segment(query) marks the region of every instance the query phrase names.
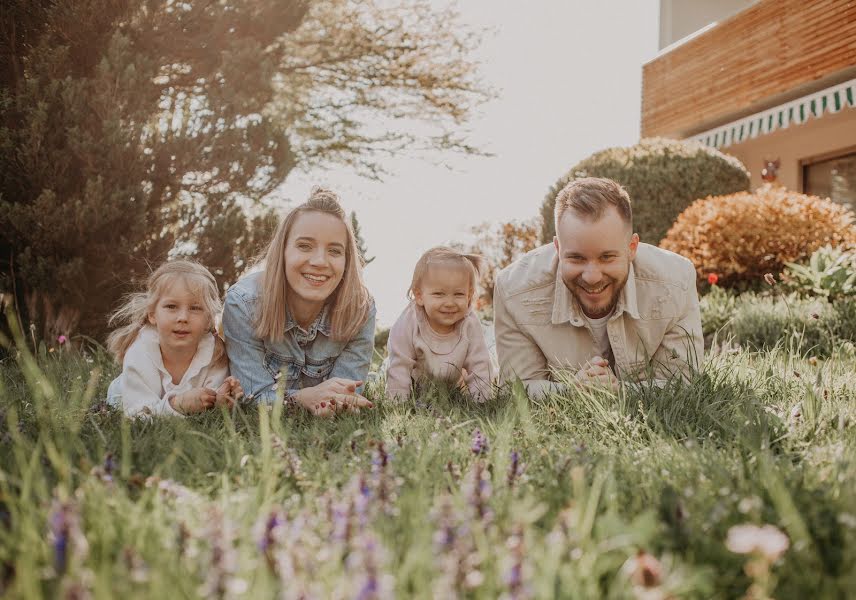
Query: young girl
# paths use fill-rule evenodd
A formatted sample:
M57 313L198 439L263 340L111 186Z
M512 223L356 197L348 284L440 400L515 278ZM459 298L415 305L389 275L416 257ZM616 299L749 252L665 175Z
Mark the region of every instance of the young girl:
M127 323L109 336L108 347L122 365L122 374L112 382L108 391L108 403L122 406L126 415L151 414L183 415L200 412L221 404L228 405L244 394L237 380L228 376L228 365L222 340L216 335L214 318L221 306L216 282L208 270L193 262L178 260L165 263L150 275L145 292L133 294L111 317L110 324Z
M373 405L360 394L373 354L375 306L363 282L361 260L352 229L335 193L325 189L314 188L308 201L295 208L280 223L266 252L262 271L248 275L228 289L222 322L231 371L245 386L250 398L267 403L276 401L278 391L282 391L286 402L298 404L316 415L328 416L343 408L354 410Z
M482 402L490 396L492 371L489 354L480 322L471 307L483 261L479 255L464 254L447 247L435 247L424 253L417 263L408 295L412 301L391 329L388 343L389 363L387 374L387 397L400 400L409 396L412 382L426 376L452 381L464 381L472 397Z

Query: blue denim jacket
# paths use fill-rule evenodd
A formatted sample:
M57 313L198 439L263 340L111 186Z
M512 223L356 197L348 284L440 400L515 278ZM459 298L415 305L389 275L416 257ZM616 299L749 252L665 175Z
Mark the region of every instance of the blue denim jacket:
M354 338L346 341L336 341L330 338L330 324L327 306L308 330L304 331L288 313L284 340L277 342L257 338L254 329L255 312L259 299L263 272L256 272L241 279L227 291L222 322L231 374L239 380L246 394L261 402L272 403L276 401L277 387L284 387L287 396L302 388L314 386L332 377L338 377L365 381L373 354L376 307L372 304L367 321Z

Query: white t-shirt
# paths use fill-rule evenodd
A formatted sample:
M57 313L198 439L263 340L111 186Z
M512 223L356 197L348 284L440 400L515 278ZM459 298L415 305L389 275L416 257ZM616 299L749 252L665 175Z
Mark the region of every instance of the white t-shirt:
M178 384L173 383L172 377L164 366L159 344L158 334L155 328L147 325L142 328L137 337L125 353L122 373L110 385L108 391L108 404L121 405L126 416L134 416L142 412L183 416L172 408L169 402L170 398L194 388L202 387L216 390L228 376L228 367L225 363L220 366L211 364L215 347L214 335L209 333L202 337L189 367Z
M604 317L596 319L592 319L583 314L583 318L588 322L594 341L594 347L597 355L603 358L608 358L611 348L608 336L607 327L608 320L612 317L612 313Z

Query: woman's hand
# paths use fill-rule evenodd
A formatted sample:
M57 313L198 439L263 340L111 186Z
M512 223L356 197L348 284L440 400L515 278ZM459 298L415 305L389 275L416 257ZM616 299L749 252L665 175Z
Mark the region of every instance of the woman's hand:
M341 378L331 378L315 386L299 390L293 397L298 404L317 416L329 417L342 410L347 410L351 412L359 412L360 408L372 408L373 404L366 398L356 392L356 388L361 386L364 382Z
M212 408L217 400L217 392L208 388L194 388L172 397L169 400L170 406L176 411L185 415L199 413Z

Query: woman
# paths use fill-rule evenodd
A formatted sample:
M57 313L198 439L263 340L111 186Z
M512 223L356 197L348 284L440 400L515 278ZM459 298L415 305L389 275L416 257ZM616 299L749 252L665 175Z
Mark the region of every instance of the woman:
M335 193L316 187L307 201L294 209L281 221L265 254L264 270L244 277L227 291L223 317L223 326L231 372L239 381L250 398L269 403L276 401L278 389L282 388L286 402L292 402L318 415L328 416L343 408L354 410L373 405L360 393L372 358L376 308L362 280L362 267L353 232Z

